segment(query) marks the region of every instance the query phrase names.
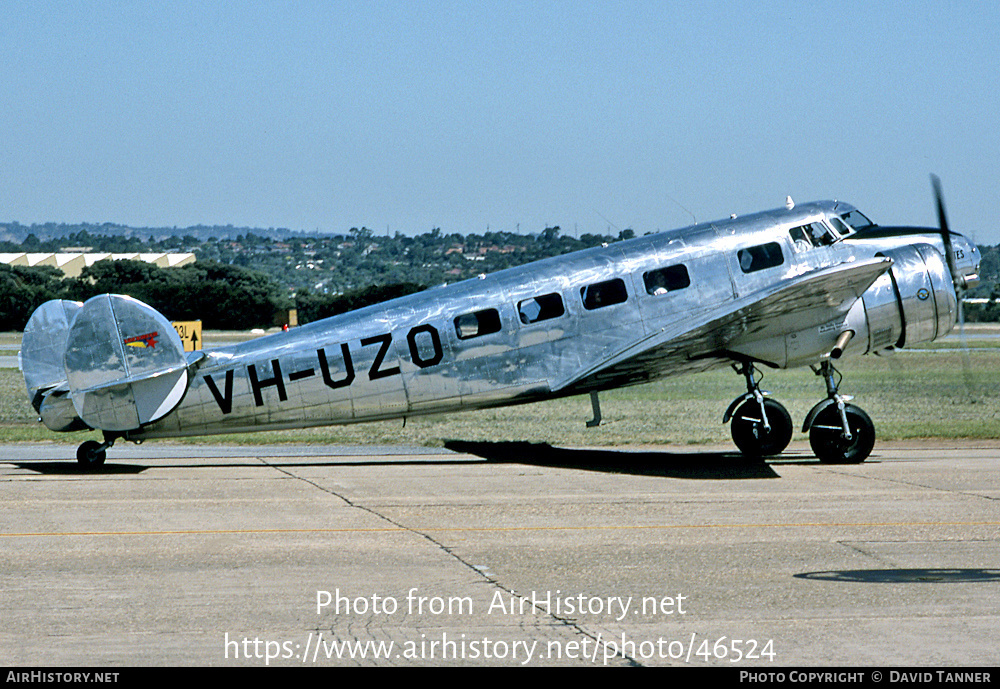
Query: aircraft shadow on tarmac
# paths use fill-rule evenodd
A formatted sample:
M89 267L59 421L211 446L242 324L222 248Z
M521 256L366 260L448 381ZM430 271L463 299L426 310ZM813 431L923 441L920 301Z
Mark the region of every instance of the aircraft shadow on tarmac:
M94 476L121 474L125 475L141 473L151 468L166 469L213 469L233 467L269 469L275 467L298 467L397 466L413 465L418 466L450 464L467 465L469 461L455 460L445 460L355 461L343 461L339 458L334 460L310 461L300 456L276 458L269 455L267 464L259 461L260 455L250 455L241 463L228 462L224 463L180 463L178 458L163 458L162 462L157 464L125 464L107 463L99 467L84 468L74 462L62 461L41 461L11 462L14 466L41 474L52 475L71 475Z
M765 461L751 461L740 453L700 452L685 453L656 451L644 452L613 450L577 449L554 447L546 443L514 442L482 442L450 440L445 443L446 449L481 457L492 463L504 463L577 469L597 472L696 479L743 479L780 478Z
M482 458L488 463L529 465L619 474L695 479L747 479L780 478L770 465L762 460L749 460L739 452L683 452L602 450L553 447L546 443L533 443L521 441L485 442L450 440L444 444L447 450ZM138 474L154 466L146 463L107 463L99 467L84 468L72 461L35 461L11 462L20 468L47 475L89 475ZM440 459L436 460L345 460L339 457L334 461L296 457L270 457L266 465L250 459L255 466L358 466L468 464L467 460ZM200 468L232 466L234 464L177 464L178 457L168 460L175 467ZM786 458L781 463L795 462L795 458Z
M111 463L105 464L98 468L92 468L84 467L75 462L61 461L27 461L23 462L11 462L14 466L41 474L50 475L82 475L137 474L146 470L149 466L140 464L121 464Z
M796 578L849 583L971 583L1000 581L1000 569L958 568L919 568L917 569L886 569L829 571L803 573L794 575Z

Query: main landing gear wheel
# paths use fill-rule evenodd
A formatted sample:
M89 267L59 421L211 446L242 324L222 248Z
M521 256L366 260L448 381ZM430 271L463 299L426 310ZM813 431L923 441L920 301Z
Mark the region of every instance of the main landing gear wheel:
M789 413L780 403L767 397L768 393L761 390L759 386L760 379L752 362L746 361L733 365L734 370L745 377L747 393L735 399L730 405L723 417L723 423L731 421L731 435L738 449L747 457L758 458L780 454L788 445L792 436L792 423Z
M845 434L843 420L838 405L834 404L826 407L817 414L809 431L810 446L819 460L824 463L853 464L864 462L873 449L875 441L875 430L873 422L863 410L853 404L845 404L843 409L850 435Z
M737 410L732 417L731 432L734 442L743 454L752 457L762 457L780 454L790 443L793 430L791 418L785 407L776 401L769 399L762 400L748 399Z
M86 468L95 468L104 464L106 457L106 444L91 440L81 444L77 451L77 459L79 464Z
M827 390L827 398L816 405L808 414L802 430L809 433L810 445L817 458L823 463L854 464L864 462L873 449L875 441L875 427L869 416L860 407L847 403L853 398L839 393L840 375L829 359L824 359L813 372L824 378Z

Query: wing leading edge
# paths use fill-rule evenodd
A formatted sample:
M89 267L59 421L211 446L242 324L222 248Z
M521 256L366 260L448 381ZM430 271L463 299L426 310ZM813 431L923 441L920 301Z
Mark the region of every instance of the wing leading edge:
M735 300L721 313L715 309L707 309L694 318L669 326L629 344L607 357L589 364L552 386L552 392L567 394L650 380L674 373L706 370L732 360L734 347L753 341L764 340L817 327L846 316L872 283L889 270L893 260L886 258L875 258L816 270Z

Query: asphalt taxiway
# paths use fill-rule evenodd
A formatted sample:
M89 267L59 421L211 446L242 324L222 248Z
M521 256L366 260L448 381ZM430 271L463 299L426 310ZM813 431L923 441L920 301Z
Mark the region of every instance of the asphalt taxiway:
M0 465L4 506L0 513L0 653L8 665L85 666L190 665L653 665L752 667L790 666L997 666L1000 654L1000 443L879 444L868 462L854 466L821 465L798 443L778 460L748 465L727 448L563 448L517 443L451 443L447 448L149 445L113 447L102 471L77 470L73 445L4 445Z

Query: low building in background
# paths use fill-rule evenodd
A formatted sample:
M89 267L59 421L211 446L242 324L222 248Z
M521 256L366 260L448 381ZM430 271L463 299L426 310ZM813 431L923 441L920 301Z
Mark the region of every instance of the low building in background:
M101 260L137 260L157 265L162 268L177 267L193 263L196 259L194 253L37 253L0 253L0 263L8 265L35 266L54 266L68 277L79 277L83 269Z

